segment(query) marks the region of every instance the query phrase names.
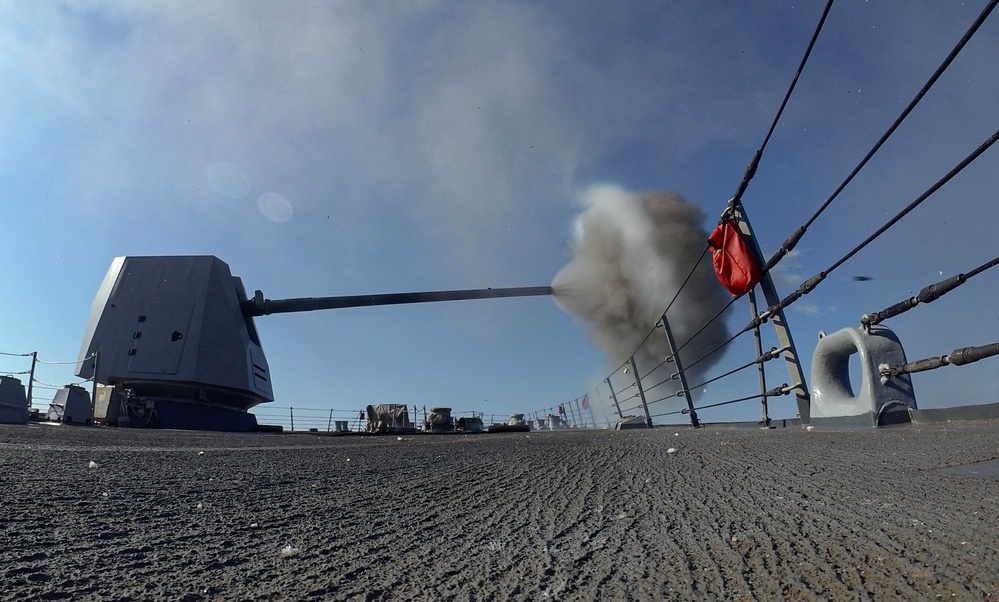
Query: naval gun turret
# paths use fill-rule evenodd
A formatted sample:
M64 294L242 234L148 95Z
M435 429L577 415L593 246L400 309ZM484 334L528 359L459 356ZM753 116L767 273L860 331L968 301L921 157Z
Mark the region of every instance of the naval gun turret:
M256 405L274 400L270 371L254 323L255 317L273 314L356 307L495 298L551 295L550 286L442 291L268 300L258 291L249 299L240 278L233 276L228 265L215 256L116 257L94 300L79 357L77 376L105 385L95 399L95 420L112 425L206 430L249 431L257 429L255 417L247 411Z

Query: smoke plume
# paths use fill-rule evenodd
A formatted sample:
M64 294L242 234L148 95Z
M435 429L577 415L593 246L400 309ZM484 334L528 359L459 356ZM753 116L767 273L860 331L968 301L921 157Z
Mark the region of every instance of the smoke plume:
M555 300L561 308L589 323L592 341L604 351L612 368L624 362L633 354L643 377L670 356L667 338L660 327L642 344L643 340L657 322L706 246L707 235L702 226L704 218L699 209L674 192L665 191L634 193L614 186L593 186L584 193L585 210L576 219L571 261L556 275L552 284ZM682 345L725 306L729 298L715 277L708 253L702 259L667 315L677 345ZM690 365L726 340L729 332L720 318L711 324L679 353L684 366ZM722 354L718 353L686 372L688 385L696 386L705 372ZM675 370L670 363L649 375L653 382L642 381L645 388L656 384ZM671 381L650 394L652 401L679 391L679 383Z

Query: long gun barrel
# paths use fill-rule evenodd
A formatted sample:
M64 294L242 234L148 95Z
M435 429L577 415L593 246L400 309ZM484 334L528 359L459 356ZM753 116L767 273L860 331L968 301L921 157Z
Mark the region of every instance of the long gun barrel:
M253 299L247 301L242 304L242 311L245 316L253 317L278 313L288 313L356 307L463 300L551 295L553 291L551 286L532 287L459 290L348 296L330 297L315 297L271 300L265 299L261 291L256 291Z

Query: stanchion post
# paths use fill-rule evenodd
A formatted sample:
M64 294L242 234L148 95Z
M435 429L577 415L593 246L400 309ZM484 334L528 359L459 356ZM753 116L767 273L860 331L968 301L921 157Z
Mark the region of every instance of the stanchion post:
M572 419L574 426L578 426L581 421L577 414L577 410L573 408L573 403L578 402L578 398L564 404L568 406L569 412L568 412Z
M605 380L606 384L608 385L615 408L619 416L619 419L623 419L623 414L620 408L619 403L612 385L610 381L609 375Z
M29 373L29 380L27 390L27 402L29 408L33 407L33 385L35 372L37 361L37 350L30 353L32 357L31 367Z
M791 387L795 393L798 415L803 424L808 424L810 420L810 397L803 372L783 309L779 309L769 317L774 326L778 339L782 348L791 383ZM766 262L762 255L758 242L753 232L744 208L740 202L733 202L731 206L732 212L747 242L753 251L759 265L763 266ZM781 301L769 272L766 272L759 283L769 307L777 307Z
M586 401L587 409L588 413L594 429L599 428L597 423L593 409L592 404L590 404L588 400L588 396L584 397L584 399Z
M629 360L629 361L635 377L635 381L639 392L646 419L647 427L651 429L653 427L652 420L649 410L646 398L641 382L641 380L636 363L633 355Z
M669 345L671 354L671 360L675 366L681 389L685 399L692 427L697 428L700 426L696 411L693 405L683 367L673 335L665 312L660 320Z
M766 380L764 363L761 359L758 364L758 375L761 395L760 396L762 416L762 424L766 427L770 427L770 419L768 413L768 399L766 395ZM757 357L762 358L763 354L761 333L758 325L754 329L754 335ZM755 290L750 290L748 294L751 312L753 318L759 315L756 299Z
M96 350L93 354L94 366L92 384L92 394L91 405L93 410L96 410L96 403L98 380L98 368L99 354Z

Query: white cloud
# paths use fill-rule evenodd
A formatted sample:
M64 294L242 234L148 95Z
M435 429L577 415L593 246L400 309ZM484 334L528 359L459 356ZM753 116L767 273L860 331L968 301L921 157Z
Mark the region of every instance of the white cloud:
M284 197L276 193L268 192L260 196L258 200L258 207L261 213L268 219L273 222L286 222L293 216L294 212L292 204Z
M825 315L825 314L818 305L799 302L790 306L790 310L803 315L811 317L820 317Z
M648 51L655 63L634 62L635 41L624 39L591 56L572 22L554 18L551 8L494 2L463 4L425 2L407 7L331 2L317 4L257 2L165 3L79 1L16 8L3 35L23 72L8 74L5 89L21 91L14 103L37 108L0 127L21 130L24 138L49 130L64 146L59 179L51 185L80 215L108 217L142 203L158 222L187 223L193 213L228 224L260 216L250 200L268 191L295 200L296 215L337 214L343 239L357 238L366 220L392 214L410 226L411 241L441 250L435 258L469 274L506 271L510 264L529 263L534 249L551 247L552 233L541 224L552 209L570 204L578 167L636 136L646 136L652 122L678 139L685 154L732 129L744 129L740 107L707 106L693 99L699 80L671 55L692 40L682 36L656 38ZM648 72L675 61L677 85L665 85ZM16 87L11 77L31 82Z

